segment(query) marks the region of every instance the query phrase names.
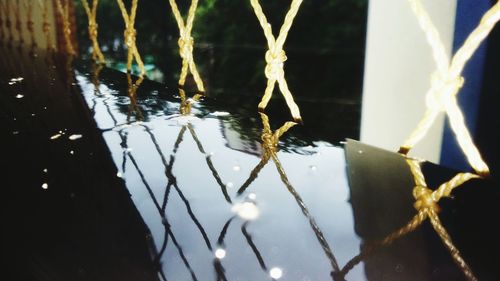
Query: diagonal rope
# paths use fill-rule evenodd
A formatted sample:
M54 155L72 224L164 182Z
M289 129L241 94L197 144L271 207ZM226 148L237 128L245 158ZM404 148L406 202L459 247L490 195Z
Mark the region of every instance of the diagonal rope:
M87 0L81 0L83 6L88 18L88 28L89 38L92 43L92 59L99 63L105 63L105 59L102 53L98 43L98 25L96 21L96 17L97 11L98 0L93 0L91 8Z
M428 42L431 47L433 55L437 68L431 77L431 85L426 95L426 99L427 109L424 116L415 129L399 150L400 153L407 154L411 148L425 136L440 112L445 112L449 118L450 125L456 137L458 143L470 164L476 172L482 175L489 175L489 169L473 142L472 138L465 124L463 115L457 103L456 95L464 83L464 80L461 74L466 63L474 53L479 46L500 19L500 1L484 14L479 24L468 37L460 49L456 52L451 61L446 54L444 47L437 30L420 0L409 0L412 9L418 20L420 26L425 33Z
M302 0L292 0L290 8L286 15L277 38L273 35L272 27L268 22L266 17L258 0L249 0L262 28L268 44L268 50L265 55L265 59L267 64L265 68L265 75L268 80L264 95L258 107L261 111L265 109L272 95L276 83L278 83L279 88L288 106L295 121L301 122L300 110L295 102L287 84L284 74L284 63L287 59L286 52L282 49L294 19L300 7Z
M71 28L69 18L69 1L67 0L56 0L56 4L57 10L60 16L61 16L63 27L63 32L66 50L65 50L68 55L75 56L76 52L73 46L71 38ZM63 1L62 3L60 2Z
M378 247L392 244L396 240L415 230L428 218L432 226L450 253L454 261L464 274L468 280L473 281L477 279L470 268L461 256L460 252L454 245L450 236L442 224L437 214L439 210L438 202L444 197L449 197L452 191L466 182L475 178L481 178L477 175L469 173L459 173L450 180L442 184L434 191L428 188L423 174L419 162L413 159L407 159L406 161L409 166L414 179L415 185L413 189L413 195L416 200L414 204L417 214L404 226L393 232L384 238L369 245L359 254L352 259L343 267L339 276L345 276L353 267L375 251Z
M127 71L131 73L133 59L135 59L138 65L140 72L140 76L144 76L145 72L144 64L141 58L136 45L136 31L134 26L135 22L138 0L132 0L132 5L129 14L122 0L117 0L125 25L124 36L125 43L128 49L127 62Z
M141 84L143 82L144 78L143 76L139 76L139 78L134 82L133 80L130 72L127 72L127 84L128 82L127 92L130 99L129 112L127 116L127 122L130 122L130 119L132 112L135 113L136 119L141 122L144 118L141 110L137 103L136 97L137 95L137 90Z
M194 40L191 34L192 29L198 2L198 0L192 0L188 13L186 23L183 19L181 15L175 0L169 0L170 5L179 29L180 36L178 40L179 50L180 55L182 59L182 67L180 77L178 82L180 86L184 86L187 75L189 70L191 73L199 91L203 92L205 91L202 79L201 79L196 67L193 56L193 52Z

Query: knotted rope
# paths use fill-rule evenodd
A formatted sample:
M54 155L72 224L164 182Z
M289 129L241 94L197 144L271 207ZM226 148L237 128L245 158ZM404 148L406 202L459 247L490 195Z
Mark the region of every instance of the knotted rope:
M191 98L187 98L184 89L179 88L179 95L181 100L180 105L180 111L181 115L185 116L191 114L191 109L193 104L199 101L199 100L204 96L200 94L196 94Z
M131 114L134 113L138 122L144 120L144 118L141 110L137 103L136 94L137 96L137 90L143 81L145 77L141 75L135 82L133 81L132 76L130 72L127 72L127 80L128 86L127 90L130 101L129 110L127 117L127 122L130 122Z
M64 2L62 3L61 4L61 0L57 0L56 1L57 10L62 19L63 29L64 38L66 49L66 53L72 56L76 56L76 52L73 46L71 38L71 33L72 33L70 24L69 15L69 1L67 0L62 0Z
M284 21L277 38L274 37L271 25L269 24L260 4L258 0L249 0L262 28L268 44L268 50L265 55L266 64L265 71L266 78L268 79L264 95L258 106L259 110L264 110L266 107L272 95L276 82L278 82L279 89L284 97L287 104L295 121L301 122L300 110L295 102L286 82L284 74L284 63L287 58L283 46L294 19L298 11L303 0L293 0L289 10L286 15Z
M88 19L88 26L89 38L92 42L92 59L99 63L105 63L105 59L102 53L98 43L98 25L96 21L96 16L97 10L98 0L93 0L91 9L87 0L81 0L83 6L87 15Z
M437 68L431 78L431 86L426 95L426 99L427 109L423 118L410 136L401 147L399 152L405 154L419 141L424 137L440 112L444 112L448 115L451 127L461 148L473 169L478 173L482 175L488 175L490 170L482 158L472 139L464 121L464 117L457 103L456 96L463 84L463 78L461 74L466 63L489 33L500 18L500 1L495 4L492 8L485 13L479 24L468 37L461 48L456 52L451 61L447 55L443 44L437 30L423 6L420 0L409 0L413 11L417 17L419 23L426 35L427 40L432 49L433 55Z
M438 203L442 197L449 197L452 191L466 182L475 178L481 178L477 175L469 173L459 173L450 180L440 185L437 189L433 191L427 187L419 162L413 159L407 159L406 161L414 178L415 186L412 193L415 200L414 207L418 213L404 226L379 241L369 244L361 253L350 260L342 269L339 274L335 274L336 280L341 280L353 267L375 251L378 247L392 244L396 240L415 230L429 217L431 224L449 251L454 261L462 271L468 280L477 280L470 268L461 256L459 251L454 245L448 233L442 224L437 213L440 211Z
M143 76L145 74L145 70L144 65L141 58L136 45L136 31L134 27L136 15L138 0L132 0L132 4L130 14L128 13L122 0L116 0L119 6L125 23L124 38L125 43L128 49L127 64L127 71L131 73L132 64L132 60L135 59L137 63L140 70L140 76Z
M196 67L193 56L193 52L194 40L191 34L192 29L196 11L198 3L198 0L192 0L188 13L186 22L184 22L177 5L175 0L169 0L170 5L179 29L180 35L178 40L179 52L182 59L182 67L180 77L178 82L180 86L184 86L187 75L189 70L191 73L199 91L204 92L205 91L202 79L201 79Z

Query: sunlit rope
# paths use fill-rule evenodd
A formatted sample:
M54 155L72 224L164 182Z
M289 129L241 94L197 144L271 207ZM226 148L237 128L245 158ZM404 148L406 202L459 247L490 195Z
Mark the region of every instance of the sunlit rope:
M136 119L141 122L144 118L141 110L137 103L137 99L136 98L137 94L137 90L143 81L145 77L141 75L135 82L133 81L132 76L130 72L127 73L128 91L128 95L130 100L129 109L129 113L127 117L127 122L131 121L130 120L131 112L135 113Z
M179 95L181 100L180 105L180 112L182 116L190 115L192 106L194 103L199 101L199 100L204 96L200 94L196 94L191 98L187 98L184 89L179 89Z
M417 17L420 25L426 35L427 40L432 49L433 57L436 63L437 67L431 78L431 85L426 95L426 99L427 109L423 118L410 136L400 148L400 152L405 154L418 142L424 137L440 112L444 111L448 115L451 127L456 136L459 145L464 153L470 164L476 172L482 175L489 175L489 169L476 147L464 122L464 117L457 103L456 95L464 83L461 73L466 63L500 18L500 1L495 4L491 9L487 11L476 28L468 37L461 48L457 51L450 62L438 32L422 4L420 0L409 0L413 11Z
M414 206L418 213L404 226L387 236L381 240L370 243L364 248L362 252L347 262L340 272L336 273L331 273L335 280L342 280L353 267L372 254L377 248L391 244L396 240L415 230L428 218L436 231L452 256L453 260L460 268L468 280L477 280L472 271L461 256L459 251L453 244L451 238L442 224L438 216L439 208L437 204L441 198L450 196L451 192L457 187L471 179L478 178L480 176L469 173L460 173L455 176L449 181L440 185L437 189L433 191L427 187L424 176L421 170L420 164L417 160L411 159L407 159L406 161L414 178L415 186L413 190L413 195L416 201Z
M202 79L201 79L196 67L193 57L193 50L194 40L191 35L195 14L197 8L198 0L192 0L188 13L186 21L184 21L181 15L175 0L169 0L170 5L179 29L180 35L178 40L179 50L180 55L182 59L182 67L180 77L178 82L180 86L184 86L187 75L189 70L191 73L199 91L203 92L205 91Z
M81 0L83 6L87 15L88 19L88 28L89 38L92 42L92 59L97 62L101 63L105 63L105 59L102 53L98 43L98 25L96 21L96 17L97 11L98 0L92 0L92 7L90 7L87 0Z
M43 19L42 28L45 35L46 41L46 49L50 51L54 51L55 47L52 43L51 32L51 27L48 16L48 5L44 2L47 0L38 0L39 6L41 7L42 11L42 17Z
M286 15L277 38L274 37L271 25L269 24L260 4L258 0L249 0L252 6L262 28L268 44L268 50L265 55L265 59L267 64L265 68L265 75L268 80L264 95L258 106L259 110L264 110L266 107L272 95L276 82L278 82L279 89L284 97L287 104L295 121L301 122L300 110L295 102L285 79L283 66L287 58L283 46L294 19L303 0L293 0L289 10Z
M67 0L63 0L62 4L60 0L56 0L57 11L61 17L63 26L63 32L66 50L66 53L72 56L76 55L76 52L72 43L71 36L71 31L69 9L69 1Z
M138 65L140 72L140 76L143 76L145 73L144 63L143 63L137 48L136 43L136 31L134 27L136 15L138 0L132 0L132 4L131 6L130 13L128 13L122 0L116 0L120 8L123 19L125 23L125 27L124 36L125 43L128 49L127 62L127 71L130 72L132 68L132 62L134 58Z
M413 195L416 201L414 207L418 212L408 224L389 235L377 244L386 245L390 244L395 240L413 231L423 223L428 217L437 234L438 234L450 253L454 261L464 273L468 280L477 280L470 268L462 258L458 249L454 246L450 237L446 230L443 226L437 214L439 211L439 207L437 204L441 198L450 196L451 192L455 189L471 179L480 177L470 173L459 173L449 181L442 184L434 191L428 188L425 179L418 161L411 159L406 159L414 178L415 186L413 190Z

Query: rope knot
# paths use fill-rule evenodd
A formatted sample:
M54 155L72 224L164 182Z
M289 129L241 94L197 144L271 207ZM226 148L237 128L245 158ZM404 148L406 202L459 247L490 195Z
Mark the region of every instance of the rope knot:
M268 79L278 80L278 78L284 74L283 65L284 67L284 62L287 60L286 53L282 50L278 52L274 52L270 50L268 50L265 55L265 59L267 64L265 68L265 74Z
M97 38L98 32L98 25L95 23L89 23L88 28L89 36L92 38Z
M189 36L182 36L178 39L179 51L181 58L186 59L187 59L192 56L194 41L193 37Z
M134 45L136 41L136 32L135 28L131 26L127 26L124 32L125 44L126 44L128 48L132 48Z
M437 204L436 200L434 199L432 190L424 186L416 186L413 190L413 195L416 199L416 201L414 205L415 209L419 211L427 209L431 209L437 211L439 210L439 206Z
M262 142L262 146L265 154L268 154L275 153L277 149L278 142L274 135L270 132L264 132L261 137Z
M432 74L431 79L432 90L430 95L427 98L427 104L429 107L436 108L443 110L445 109L445 105L450 102L451 98L455 96L464 83L464 78L461 76L450 77L449 75L441 73L437 71Z

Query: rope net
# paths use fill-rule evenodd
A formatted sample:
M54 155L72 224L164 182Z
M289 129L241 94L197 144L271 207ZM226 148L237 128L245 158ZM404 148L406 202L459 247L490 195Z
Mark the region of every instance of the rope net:
M65 44L66 52L68 54L71 56L75 56L76 52L72 43L71 36L71 29L69 17L70 17L69 12L69 1L67 0L56 0L56 3L57 11L61 17L63 26L63 32Z
M98 25L96 21L97 10L98 0L93 0L91 8L87 0L81 0L83 6L85 11L88 18L88 28L89 38L92 43L92 59L99 63L105 63L105 58L101 51L99 46L97 36L98 38Z
M457 103L456 96L465 81L461 74L466 63L474 53L481 43L484 40L500 18L500 1L495 4L492 8L485 13L479 24L468 37L460 49L456 52L451 61L445 51L444 45L436 28L422 4L420 0L409 0L412 9L418 20L419 24L426 36L427 41L431 47L434 59L436 63L436 69L431 77L431 85L426 95L426 101L427 109L422 119L409 137L400 148L399 152L405 154L425 136L440 112L445 112L449 118L450 124L459 145L473 169L481 175L485 176L489 175L489 168L482 158L472 139L464 121L464 117Z
M266 107L272 95L276 83L278 83L279 88L291 112L292 116L297 123L302 121L299 108L295 102L287 84L284 74L284 63L287 59L286 52L282 49L294 19L300 7L302 0L293 0L282 25L277 38L273 35L272 27L268 22L266 17L258 0L250 0L250 2L262 28L268 44L268 49L265 55L265 59L267 64L265 68L265 75L268 80L264 95L258 106L259 110L263 111Z
M141 77L145 74L145 69L144 64L141 58L136 45L136 31L134 25L135 25L136 13L138 4L138 0L132 0L132 6L131 4L130 14L127 10L122 0L117 0L125 25L124 36L125 43L128 49L127 62L127 71L131 73L132 67L132 62L134 58L138 65Z
M201 79L196 67L193 56L194 39L191 35L192 30L196 11L198 3L198 0L192 0L188 13L186 21L184 21L181 15L175 0L169 0L170 5L179 29L179 33L180 35L178 40L179 52L180 56L182 59L182 66L181 73L179 79L179 85L183 88L189 69L197 86L199 92L203 92L205 91L202 79Z

